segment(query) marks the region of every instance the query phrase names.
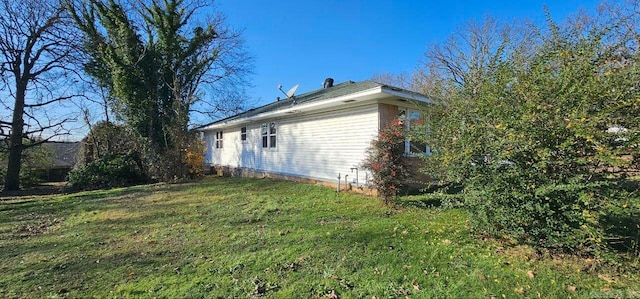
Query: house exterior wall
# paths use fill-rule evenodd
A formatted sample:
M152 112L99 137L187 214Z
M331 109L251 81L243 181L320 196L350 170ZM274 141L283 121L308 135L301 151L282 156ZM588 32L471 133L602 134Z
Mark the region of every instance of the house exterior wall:
M398 106L383 103L379 103L378 105L379 115L379 130L383 130L389 123L398 116L398 112L399 110Z
M337 183L339 172L343 185L345 181L344 175L348 175L348 182L355 186L356 172L350 168L358 168L365 158L372 140L377 136L380 120L378 103L370 103L331 111L292 116L287 118L275 119L223 129L223 149L215 149L215 132L220 130L205 131L204 138L207 148L205 155L205 164L250 169L270 173L295 176ZM261 124L273 121L277 123L276 148L262 148ZM359 186L363 186L369 176L364 170L359 169L357 179ZM247 129L247 141L241 141L241 129L245 125Z

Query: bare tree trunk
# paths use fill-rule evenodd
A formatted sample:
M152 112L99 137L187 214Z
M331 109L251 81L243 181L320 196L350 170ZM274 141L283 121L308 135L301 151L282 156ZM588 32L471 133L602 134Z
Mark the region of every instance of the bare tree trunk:
M78 51L75 44L78 40L71 23L61 2L56 0L0 0L0 89L7 92L13 98L14 106L8 108L12 110L12 123L2 122L5 126L10 125L12 131L6 134L0 130L0 138L9 139L8 151L7 172L4 184L4 191L20 190L20 172L22 167L23 151L28 148L39 145L57 136L68 134L63 126L69 119L69 114L57 117L56 105L78 96L71 94L70 85L77 74L72 64L77 58ZM29 138L29 142L23 141Z
M20 174L23 146L22 138L23 132L23 116L25 100L26 85L17 82L16 88L15 106L13 112L11 136L10 137L10 144L6 177L5 175L4 191L14 191L20 189ZM16 78L16 82L21 79Z

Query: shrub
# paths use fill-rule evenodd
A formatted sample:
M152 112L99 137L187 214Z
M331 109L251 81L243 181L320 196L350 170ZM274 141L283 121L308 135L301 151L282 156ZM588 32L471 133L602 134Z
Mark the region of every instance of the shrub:
M372 184L377 190L379 195L387 205L391 204L392 200L406 181L408 177L408 170L403 159L404 153L405 130L403 125L398 119L394 119L387 127L380 132L378 138L373 141L371 146L368 150L368 155L362 165L364 169L369 170L372 174Z
M69 182L66 189L69 191L88 190L97 189L118 187L148 182L149 181L140 167L141 163L139 157L133 154L128 155L116 154L110 154L101 157L76 169L72 170L69 175Z
M69 190L96 189L135 184L153 180L174 181L201 176L204 170L204 145L198 136L196 132L175 132L175 142L163 149L156 148L150 144L148 138L141 137L125 125L103 121L94 125L89 133L84 139L78 168L71 173L69 179Z
M600 224L600 216L598 212L603 206L603 199L599 192L606 185L601 182L584 183L584 181L577 178L566 183L548 182L543 185L535 185L532 180L525 179L518 169L508 169L490 176L494 182L481 185L468 186L464 193L464 203L467 209L472 212L471 223L478 232L507 239L519 244L529 244L539 248L545 248L557 251L593 253L603 250L603 231Z
M464 205L471 213L472 223L476 232L504 238L538 247L581 254L600 254L605 247L602 209L609 202L622 200L620 193L609 192L617 185L614 181L635 167L640 148L639 104L640 61L637 50L629 47L632 42L616 22L605 24L579 21L564 29L550 22L548 34L543 30L536 42L521 48L510 48L511 43L508 39L493 52L485 66L472 70L482 76L466 76L476 81L465 81L447 91L446 105L435 107L432 116L430 144L435 148L435 154L427 159L433 174L440 174L443 181L463 184ZM609 132L615 127L622 128L616 133Z
M194 135L189 141L185 148L184 163L187 165L189 177L194 178L202 176L204 173L204 154L206 150L204 140L202 140L193 134Z
M101 121L91 127L91 130L83 140L82 145L82 149L79 154L80 156L78 160L80 164L86 164L109 155L130 155L134 154L139 155L142 151L141 143L125 125L105 121Z

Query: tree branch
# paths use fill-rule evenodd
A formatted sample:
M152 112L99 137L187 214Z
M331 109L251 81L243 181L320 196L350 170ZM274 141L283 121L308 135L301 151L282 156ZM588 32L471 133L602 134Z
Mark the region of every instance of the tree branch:
M35 104L25 104L25 108L32 108L45 106L56 102L72 99L72 98L80 96L81 95L73 95L69 96L65 96L56 98L52 100L50 100L46 102Z

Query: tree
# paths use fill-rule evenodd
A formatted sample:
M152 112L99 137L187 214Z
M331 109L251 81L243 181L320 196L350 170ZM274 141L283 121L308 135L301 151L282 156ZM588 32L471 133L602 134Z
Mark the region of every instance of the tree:
M427 160L433 165L433 175L441 175L444 181L462 183L470 176L468 165L476 164L483 160L485 155L480 146L480 153L470 152L470 145L483 141L476 139L482 135L475 136L466 130L477 129L481 134L484 127L482 122L493 119L492 114L485 111L497 108L492 106L487 106L481 101L486 94L481 92L492 85L490 77L497 70L505 66L502 62L512 59L516 61L526 61L534 51L537 41L529 25L519 25L502 23L491 17L487 17L482 21L471 21L456 31L443 43L430 46L426 51L423 64L413 75L421 81L421 92L440 103L429 108L431 133L427 142L435 152L440 153ZM438 170L440 162L452 167L446 171Z
M45 169L53 164L53 151L44 144L46 143L42 143L36 146L28 146L22 153L20 173L20 182L22 186L31 186L40 182L42 178L42 170ZM8 157L8 151L6 151L6 144L0 144L0 182L5 180L6 169ZM33 142L39 142L34 140L25 139L22 144L29 145Z
M82 150L79 156L79 164L84 165L109 155L140 155L142 151L134 135L130 132L126 126L116 124L106 121L100 121L91 127L89 132L82 142Z
M124 2L91 0L84 2L69 3L68 7L79 28L85 33L85 46L90 58L84 69L111 93L112 109L116 115L147 141L148 163L156 169L155 175L163 180L186 175L183 155L190 118L193 112L205 109L216 112L222 111L228 107L228 99L239 99L234 96L221 100L227 93L216 94L205 99L205 85L217 91L232 90L236 93L241 90L245 83L244 79L251 61L243 50L240 33L227 28L222 17L210 18L202 25L197 24L198 12L210 3L195 1L175 0L128 3ZM235 102L231 106L236 109L242 102ZM136 9L126 9L125 5L133 5Z
M375 73L371 78L372 81L400 88L417 92L420 92L421 86L421 81L417 80L416 73L412 74L408 73L395 74L389 73Z
M635 24L633 15L619 15L580 16L561 26L549 19L547 28L527 27L521 31L508 31L492 22L466 28L443 46L436 46L427 52L427 63L423 71L437 80L425 84L426 93L439 95L444 104L433 112L429 144L434 148L435 154L427 159L433 173L448 181L461 182L464 186L464 205L472 211L473 224L478 232L508 238L519 242L552 249L594 253L603 247L603 230L599 219L604 205L622 195L614 178L624 176L625 170L636 167L639 150L640 70L636 25L630 28L624 24ZM608 132L610 128L622 128L616 134Z
M11 119L0 120L0 137L8 139L8 149L7 170L4 186L5 191L20 189L20 171L23 151L29 147L36 146L53 138L69 132L63 126L71 117L67 115L55 115L53 107L74 97L71 91L74 74L71 69L71 61L76 57L74 48L71 42L74 38L64 7L57 0L45 1L28 0L22 1L0 0L0 91L6 99L0 101L6 110L12 112ZM35 137L39 140L26 144L22 140ZM3 113L2 118L7 117Z

